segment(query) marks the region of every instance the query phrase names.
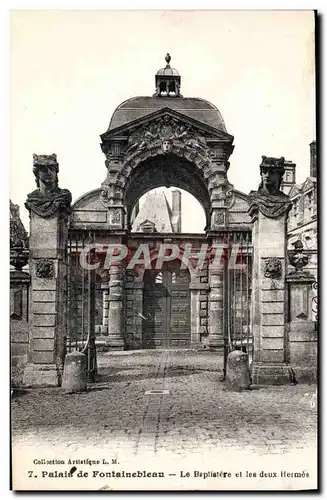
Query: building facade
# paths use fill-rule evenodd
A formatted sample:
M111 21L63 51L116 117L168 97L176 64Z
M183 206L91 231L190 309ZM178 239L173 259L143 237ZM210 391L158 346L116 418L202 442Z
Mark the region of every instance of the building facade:
M318 273L317 246L318 246L317 239L317 188L316 143L314 140L310 145L310 174L302 184L297 184L294 182L290 189L289 193L292 203L292 209L290 213L288 225L288 243L290 249L296 241L300 240L310 256L309 262L306 268L317 278Z

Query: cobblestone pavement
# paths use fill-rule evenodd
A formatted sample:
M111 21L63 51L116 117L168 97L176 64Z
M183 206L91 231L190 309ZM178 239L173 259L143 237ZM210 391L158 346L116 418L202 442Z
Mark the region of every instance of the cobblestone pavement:
M240 393L231 393L226 390L222 381L222 356L218 353L203 351L144 351L98 354L99 382L91 385L86 393L67 395L59 388L28 390L12 397L12 428L13 442L22 445L30 443L52 446L61 443L72 451L88 445L102 449L111 448L117 454L123 450L137 457L143 451L158 455L168 451L180 456L205 450L231 450L241 449L258 454L282 454L294 449L304 451L308 448L315 448L316 436L316 386L308 385L263 387ZM168 394L144 395L147 390L165 389Z

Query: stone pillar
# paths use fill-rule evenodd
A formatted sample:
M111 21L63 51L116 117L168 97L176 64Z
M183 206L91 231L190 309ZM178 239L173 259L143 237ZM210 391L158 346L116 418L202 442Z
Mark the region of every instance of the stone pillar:
M223 270L219 264L212 262L209 266L209 306L208 310L209 320L209 334L208 343L210 348L214 349L219 347L223 347L224 343L223 318L223 283L224 279Z
M311 320L311 316L313 293L312 286L316 279L310 273L303 272L294 272L289 274L286 279L288 283L289 289L289 357L292 368L294 372L296 382L316 382L317 372L317 331L315 327L315 322Z
M286 225L288 213L291 207L289 197L280 191L280 186L284 169L284 159L264 158L260 167L262 181L257 192L251 192L252 203L249 210L253 224L253 260L252 303L252 315L251 322L253 341L252 382L256 384L276 384L289 383L293 381L293 375L289 359L287 347L287 287L285 279L286 259Z
M124 312L123 306L124 284L124 272L123 265L119 262L111 265L109 272L109 303L108 326L108 338L107 343L110 350L122 350L124 347Z
M101 284L101 288L103 291L103 300L102 319L101 334L104 335L108 335L109 310L109 280L106 282L102 282Z
M200 302L199 300L200 290L193 288L191 283L190 288L190 292L191 296L190 298L191 320L191 346L194 347L200 346L201 342L200 338Z
M226 227L228 224L227 199L226 195L231 186L227 179L227 173L229 166L228 160L234 148L232 145L232 141L223 145L217 141L210 141L211 150L210 153L210 170L208 174L208 189L210 194L211 206L211 213L210 230L217 230Z
M29 268L31 277L28 364L24 373L23 385L31 387L46 386L58 386L61 382L65 351L66 333L66 293L67 259L68 213L71 201L70 191L58 188L58 179L57 175L59 168L55 155L47 156L33 155L34 162L33 171L35 175L38 189L28 195L25 206L30 212Z
M133 346L131 346L135 349L139 349L142 347L143 333L143 318L142 320L143 312L143 302L144 282L136 278L134 282L134 302L135 324L135 332Z
M190 299L191 327L191 346L195 348L201 347L208 347L208 294L209 290L208 275L208 267L206 262L202 269L198 269L195 271L190 269L191 281L189 286L191 295Z

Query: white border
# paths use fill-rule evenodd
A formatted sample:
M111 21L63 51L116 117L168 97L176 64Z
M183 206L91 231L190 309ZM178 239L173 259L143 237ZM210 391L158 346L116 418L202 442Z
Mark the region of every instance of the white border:
M1 203L0 211L2 235L2 241L0 258L2 275L0 278L3 285L1 292L1 330L2 340L1 377L2 403L9 399L9 322L8 317L9 303L8 284L9 264L9 209L9 138L8 133L9 97L9 81L8 77L9 61L9 10L20 9L39 9L68 10L72 9L95 10L103 9L120 10L210 10L294 10L317 9L322 17L320 34L321 38L321 55L320 80L321 94L323 92L325 77L325 39L323 35L324 15L326 11L326 2L321 0L314 2L307 0L299 0L295 2L280 0L262 2L258 1L222 0L218 2L206 0L199 1L189 0L167 0L160 2L152 0L135 2L124 0L117 1L101 0L94 2L87 0L74 1L70 0L57 0L56 2L48 0L30 1L18 0L6 1L0 3L1 54L2 64L1 83L2 109L1 152L3 156L1 164L2 178L0 185L1 193L0 197ZM8 407L2 404L2 414L1 467L1 480L0 484L1 498L8 498L13 495L8 491L9 483L9 416ZM325 208L323 201L325 191L325 180L327 176L322 173L325 169L322 145L327 143L325 129L320 135L320 195L321 199L320 216L321 253L323 258L327 244L325 240L326 231ZM323 108L321 112L319 128L323 126L326 108L322 98ZM327 283L326 266L322 271L320 278L322 283ZM324 351L321 355L321 372L325 375L324 365L325 355ZM326 311L325 297L324 303L320 303L320 311ZM326 415L323 410L324 397L321 401L322 418ZM325 394L326 385L324 382L321 396ZM68 494L62 494L61 498L67 498ZM51 498L55 494L48 494ZM327 344L325 339L323 346Z

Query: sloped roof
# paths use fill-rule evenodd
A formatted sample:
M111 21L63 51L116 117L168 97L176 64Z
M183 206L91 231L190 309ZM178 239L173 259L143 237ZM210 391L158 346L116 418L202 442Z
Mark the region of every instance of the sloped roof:
M108 129L110 131L127 124L137 119L144 117L164 108L169 108L178 112L190 118L192 118L204 124L227 133L226 127L223 119L218 109L213 104L206 100L199 98L188 98L152 97L141 96L129 99L120 104L113 113Z
M154 222L157 232L169 233L173 233L172 218L172 212L165 195L163 191L155 191L147 194L144 203L141 207L138 214L133 223L132 231L136 232L140 230L140 225L146 221Z

